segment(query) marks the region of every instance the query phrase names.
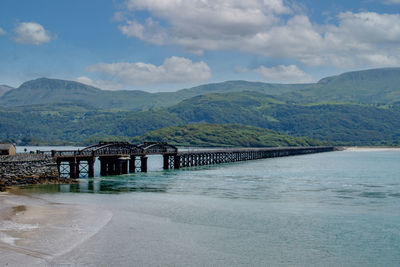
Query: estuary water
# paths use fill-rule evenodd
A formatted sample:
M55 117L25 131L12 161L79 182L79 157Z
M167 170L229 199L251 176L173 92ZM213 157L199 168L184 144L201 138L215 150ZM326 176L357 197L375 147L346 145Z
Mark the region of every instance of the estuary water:
M149 162L150 172L143 174L138 173L129 175L80 180L78 185L60 185L30 186L23 189L25 193L53 202L87 206L112 212L112 219L95 234L69 251L53 259L50 263L55 265L118 266L400 266L400 150L348 150L346 151L258 160L175 171L161 171L161 157L152 157Z

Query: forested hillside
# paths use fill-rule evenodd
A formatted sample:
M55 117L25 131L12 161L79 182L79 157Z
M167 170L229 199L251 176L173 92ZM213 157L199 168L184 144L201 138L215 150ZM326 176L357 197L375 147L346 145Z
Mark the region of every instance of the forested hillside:
M400 145L400 109L398 105L342 104L335 103L313 104L302 105L284 102L274 97L256 92L238 92L236 93L212 94L194 97L168 108L153 109L146 111L114 111L88 108L84 105L43 105L6 108L0 108L0 139L12 140L18 143L46 143L51 144L71 143L87 144L96 140L119 137L127 140L167 126L181 126L194 123L237 124L254 126L296 136L302 136L341 145Z
M133 143L154 142L168 142L169 144L185 146L219 147L223 146L228 147L266 147L289 146L308 146L323 145L325 143L301 137L295 137L269 130L257 127L237 124L209 124L203 123L201 124L191 124L183 126L172 126L149 132L140 137L136 137L131 140Z

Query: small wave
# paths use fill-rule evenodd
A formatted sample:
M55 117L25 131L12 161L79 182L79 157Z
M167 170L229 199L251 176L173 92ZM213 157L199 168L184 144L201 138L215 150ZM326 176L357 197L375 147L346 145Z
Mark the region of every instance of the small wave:
M352 189L338 189L340 190L336 190L333 192L340 193L353 193L358 192L358 190Z
M337 196L337 198L344 199L354 199L354 197L348 196Z
M361 197L372 198L386 198L386 194L382 192L364 192L360 194Z
M366 184L358 184L361 186L369 188L380 188L385 186L380 185L376 185Z
M17 231L27 231L39 228L40 227L36 224L24 224L13 222L14 221L4 220L0 225L0 231L8 231L12 230Z
M400 193L393 193L391 194L388 195L392 197L400 198Z
M1 232L0 233L0 241L9 245L15 245L15 241L19 240L19 238L16 238Z

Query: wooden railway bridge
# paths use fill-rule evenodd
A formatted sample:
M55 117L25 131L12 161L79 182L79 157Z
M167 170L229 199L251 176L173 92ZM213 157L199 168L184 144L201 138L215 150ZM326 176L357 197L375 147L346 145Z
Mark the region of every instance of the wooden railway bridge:
M150 142L138 145L131 144L126 142L101 142L95 145L87 147L81 150L59 151L43 152L55 158L61 176L73 178L78 178L83 176L94 177L94 164L97 157L100 162L100 176L119 175L137 172L147 172L147 163L148 155L163 155L163 169L175 169L240 161L305 154L327 152L336 150L331 146L307 147L245 148L196 150L178 151L177 147L165 143L157 142Z

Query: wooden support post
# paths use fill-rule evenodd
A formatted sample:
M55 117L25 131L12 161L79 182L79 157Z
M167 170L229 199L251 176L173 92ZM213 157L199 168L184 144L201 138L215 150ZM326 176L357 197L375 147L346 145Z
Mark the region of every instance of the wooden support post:
M69 162L70 170L70 178L77 178L76 173L76 163L75 159Z
M128 174L128 159L126 159L122 161L122 174Z
M168 170L169 168L169 157L171 156L164 154L163 157L163 168L164 170Z
M108 167L107 172L108 170L108 175L115 175L116 173L116 163L114 159L109 159L109 160L107 165Z
M95 157L94 157L90 159L88 159L88 176L89 178L93 178L94 176L94 167Z
M58 157L57 159L57 166L59 177L61 174L61 161Z
M108 161L104 158L99 158L100 162L100 175L103 176L107 176L108 174L108 170L107 172L108 167L107 164L108 166Z
M147 156L141 156L141 172L147 172L147 158L148 160Z
M80 176L80 160L76 160L76 178L79 178Z
M131 156L129 162L129 173L135 173L135 168L136 168L135 164L136 156L132 155Z
M113 174L117 175L121 175L122 173L122 168L123 160L117 158L117 159L114 160L114 164L116 165L115 168L115 173Z
M174 155L174 169L180 169L180 156L176 155Z

